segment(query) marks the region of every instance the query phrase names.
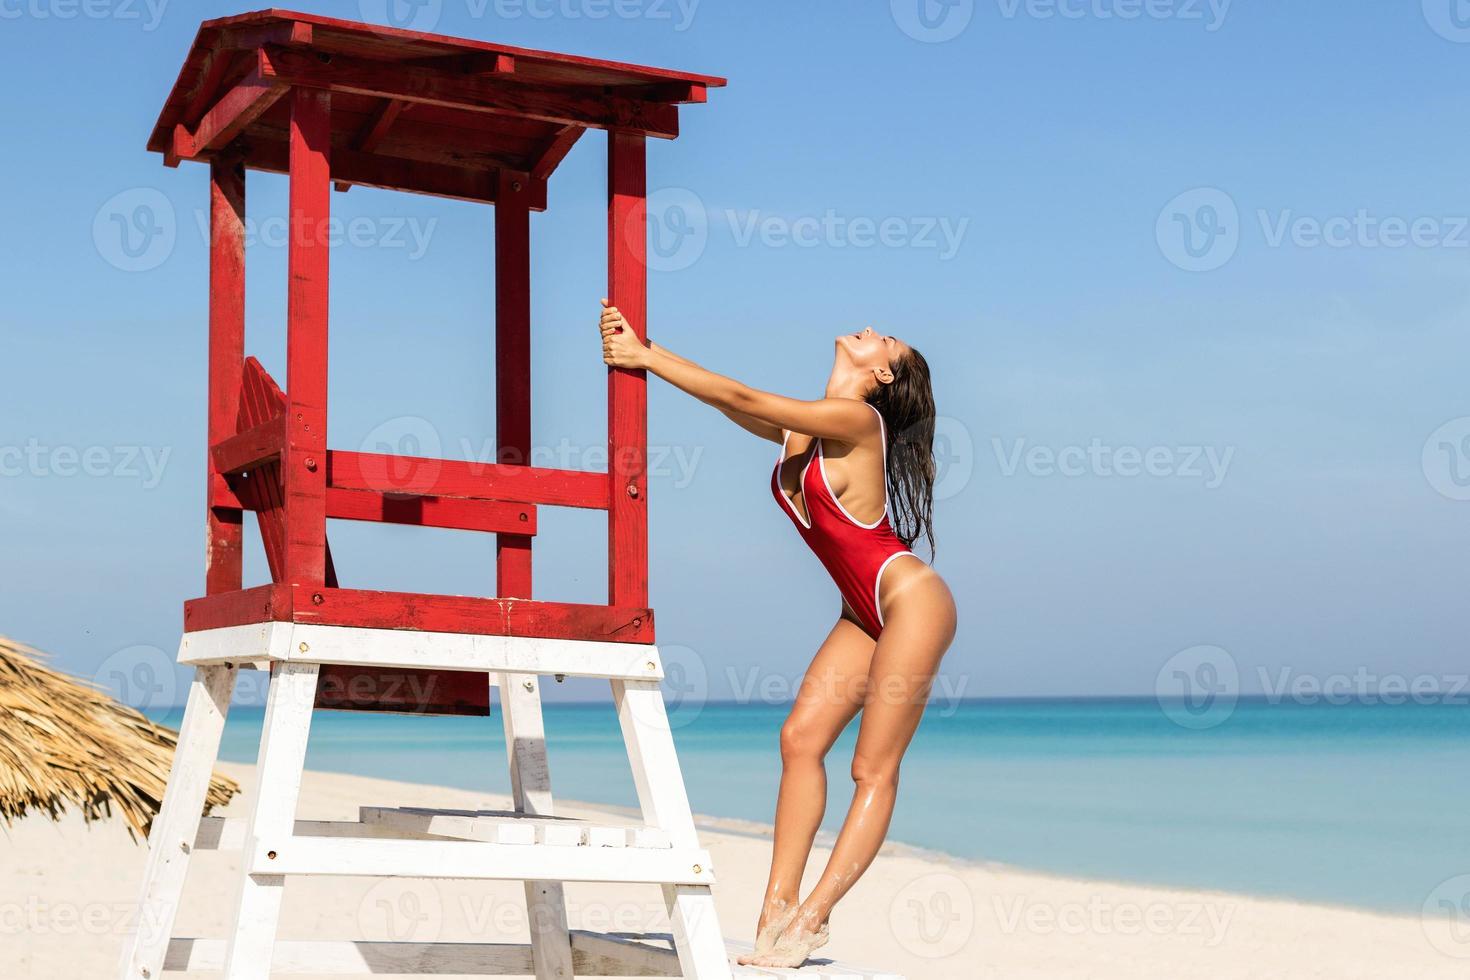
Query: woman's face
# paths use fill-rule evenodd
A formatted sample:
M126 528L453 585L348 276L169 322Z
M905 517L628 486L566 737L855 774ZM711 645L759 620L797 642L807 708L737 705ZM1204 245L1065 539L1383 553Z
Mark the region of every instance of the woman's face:
M863 370L888 369L908 350L907 345L895 337L880 334L868 327L857 333L841 335L836 338L836 355L839 362L845 361L853 367Z

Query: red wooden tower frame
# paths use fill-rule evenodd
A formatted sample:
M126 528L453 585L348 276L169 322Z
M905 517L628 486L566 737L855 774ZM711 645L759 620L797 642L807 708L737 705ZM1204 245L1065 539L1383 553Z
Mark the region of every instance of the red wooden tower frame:
M699 103L724 79L268 10L203 23L149 142L169 162L204 160L211 170L209 307L208 520L205 596L185 603L185 633L268 621L651 644L655 632L647 585L646 391L644 372L612 369L608 373L608 473L531 467L529 214L546 207L548 178L586 129L608 131L608 294L641 337L646 334L645 142L678 135L678 104ZM494 204L497 463L408 459L328 448L328 244L331 192L357 184ZM326 537L328 518L474 530L497 535L495 598L366 591L340 587ZM245 171L287 172L290 180L286 386L279 388L244 346ZM539 505L600 509L608 513L608 601L603 605L532 601L531 550ZM490 698L484 673L433 672L424 678L385 668L323 667L319 707L485 714ZM256 513L273 582L249 589L242 582L243 512ZM389 470L422 475L385 480Z

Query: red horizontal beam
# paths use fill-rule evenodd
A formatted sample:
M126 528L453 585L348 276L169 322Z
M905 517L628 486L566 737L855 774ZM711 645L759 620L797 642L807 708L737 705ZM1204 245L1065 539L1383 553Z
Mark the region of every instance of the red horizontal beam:
M369 490L328 488L326 501L328 518L530 536L536 534L536 510L533 504L456 497L410 496Z
M280 458L287 441L286 419L283 414L224 440L212 447L211 452L216 472L223 474L236 474L256 467L264 463Z
M280 620L278 594L283 587L271 584L235 591L225 592L186 601L184 605L184 631L188 632Z
M455 109L536 119L557 124L641 132L655 137L674 138L679 134L677 106L613 95L572 93L562 89L498 80L495 76L459 75L422 67L412 67L333 54L325 62L313 54L275 45L260 48L258 71L262 78L292 85L442 106Z
M330 488L368 490L391 494L465 498L593 509L608 508L608 479L605 473L488 463L478 463L342 451L327 452L327 481Z
M297 46L311 46L314 41L313 26L308 23L295 21L283 23L279 22L261 25L241 25L221 30L219 46L227 50L253 50L265 44L277 44Z
M185 602L185 632L274 621L368 628L636 643L654 643L654 622L652 609L538 601L512 598L492 598L338 589L313 586L278 584L194 599Z
M356 151L346 147L333 145L330 162L331 178L337 185L366 186L482 203L495 203L497 184L495 171L490 170L474 170ZM289 173L289 154L286 142L272 142L253 146L245 162L251 169L282 174ZM531 210L543 211L546 207L546 182L533 180L529 189L532 197Z

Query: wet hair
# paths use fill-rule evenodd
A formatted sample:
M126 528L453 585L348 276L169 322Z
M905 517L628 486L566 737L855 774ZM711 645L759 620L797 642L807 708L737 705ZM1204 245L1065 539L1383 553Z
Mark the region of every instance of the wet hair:
M878 410L884 421L887 434L887 490L891 506L890 520L898 537L910 549L921 536L926 539L932 557L935 547L932 519L932 507L936 469L933 451L936 411L929 366L921 353L911 347L890 364L894 377L892 382L878 385L865 399Z

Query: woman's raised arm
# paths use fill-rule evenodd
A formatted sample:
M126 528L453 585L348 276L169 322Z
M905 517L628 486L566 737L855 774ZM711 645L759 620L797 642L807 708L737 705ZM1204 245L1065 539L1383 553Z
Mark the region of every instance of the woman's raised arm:
M790 430L817 437L856 443L878 425L875 415L863 402L849 398L826 398L814 401L799 400L762 391L701 367L658 346L642 344L615 307L607 306L602 313L601 327L605 362L611 366L648 370L696 398L716 408L754 433L777 442L783 441L781 430ZM738 415L749 419L758 429L741 421Z

